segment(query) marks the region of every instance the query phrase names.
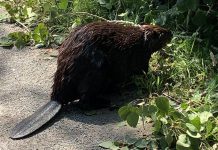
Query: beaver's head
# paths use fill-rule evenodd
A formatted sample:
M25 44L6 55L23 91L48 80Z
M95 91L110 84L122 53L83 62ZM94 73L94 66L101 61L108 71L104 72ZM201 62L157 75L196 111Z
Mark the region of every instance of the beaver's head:
M158 26L154 25L141 25L141 28L144 32L144 37L146 45L148 45L149 52L150 50L152 54L153 53L159 50L165 46L166 46L166 44L170 42L173 36L171 32L171 31L168 30Z

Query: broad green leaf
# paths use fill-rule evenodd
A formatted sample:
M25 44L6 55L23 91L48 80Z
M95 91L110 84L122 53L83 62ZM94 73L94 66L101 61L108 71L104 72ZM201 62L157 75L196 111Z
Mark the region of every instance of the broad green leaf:
M169 104L169 100L165 97L158 97L158 99L157 97L155 101L157 108L158 106L159 110L165 114L168 114L170 106Z
M128 145L132 145L137 142L138 139L134 138L132 138L128 136L127 138L126 136L126 142Z
M196 91L191 99L192 101L199 102L201 99L201 93L198 91Z
M6 47L10 47L13 46L14 43L12 39L8 37L1 37L0 40L0 46Z
M133 106L129 106L131 112L134 112L138 114L139 116L140 110L138 107Z
M216 127L212 130L212 134L216 134L216 135L218 139L218 127Z
M154 131L159 132L161 128L161 124L162 126L161 121L157 120L156 120L154 123Z
M213 117L212 113L205 111L199 114L200 120L202 124L206 123L210 117Z
M181 105L180 105L183 110L186 110L188 108L188 104L186 103L181 103Z
M116 146L115 147L114 142L110 141L106 141L104 142L99 144L100 147L108 149L113 149L113 150L117 149L117 150L120 148Z
M157 111L157 107L153 105L144 105L146 106L141 106L140 109L140 113L144 118L145 116L149 117Z
M137 123L138 125L139 115L135 112L130 112L127 117L126 119L128 124L132 127L136 127Z
M27 14L29 18L36 16L36 15L32 10L32 8L28 7L30 8L25 9L27 10Z
M126 120L128 115L130 112L129 106L124 106L122 107L118 110L118 112L119 116L124 120Z
M168 122L166 118L162 117L161 119L160 117L160 121L164 124L168 124Z
M153 114L157 112L157 107L154 105L149 105L149 108L148 109L150 114Z
M185 124L188 129L193 132L198 132L197 128L192 124L188 123Z
M168 147L171 147L171 145L174 139L173 136L174 136L172 132L169 132L166 136L165 134L165 139L168 145Z
M193 138L198 138L196 139L203 137L199 134L201 133L198 133L187 130L186 132L189 136Z
M1 11L0 16L0 21L1 21L10 17L10 15L5 11ZM1 1L0 3L0 8L1 6ZM3 3L3 2L2 1L2 3Z
M16 40L15 45L18 49L23 49L21 48L25 47L26 43L24 40L20 38L21 39Z
M29 43L30 39L30 37L28 33L20 32L13 32L9 34L8 37L9 37L14 41L15 45L18 49L20 49L27 45Z
M211 121L208 121L206 124L206 133L208 136L211 132L213 128L213 125Z
M196 114L191 113L193 114L188 114L189 121L190 120L192 120L196 118L197 117L199 116Z
M200 131L201 127L201 122L199 117L197 115L194 119L190 120L191 124L195 126L198 131Z
M45 12L49 12L51 9L51 7L50 3L47 2L43 4L44 13Z
M139 139L134 145L138 148L143 149L147 147L145 146L147 146L149 142L144 139Z
M58 7L61 9L66 10L68 6L68 0L60 0L59 4L58 2Z
M163 135L160 139L159 143L161 148L166 149L168 146L168 144L164 136Z
M173 117L174 120L183 119L184 119L184 115L178 111L174 110L172 111L170 111L169 115Z
M158 143L154 141L150 141L149 146L149 148L147 149L153 150L157 150L158 148Z
M36 44L37 44L43 43L44 45L48 44L46 43L49 35L47 27L44 25L46 24L40 23L38 25L34 30L32 34L32 36Z
M179 136L179 137L176 143L176 146L178 150L184 150L184 148L188 148L191 147L191 143L188 136L186 134L182 134L180 135Z

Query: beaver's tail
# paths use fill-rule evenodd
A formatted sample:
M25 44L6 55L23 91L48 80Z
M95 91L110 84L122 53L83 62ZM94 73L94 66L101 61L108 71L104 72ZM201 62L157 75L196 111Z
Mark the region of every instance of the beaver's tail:
M45 105L43 106L38 110L30 116L26 118L16 125L12 130L10 137L13 139L17 139L22 138L28 135L29 135L41 127L54 117L60 110L62 105L59 102L55 101L50 101Z

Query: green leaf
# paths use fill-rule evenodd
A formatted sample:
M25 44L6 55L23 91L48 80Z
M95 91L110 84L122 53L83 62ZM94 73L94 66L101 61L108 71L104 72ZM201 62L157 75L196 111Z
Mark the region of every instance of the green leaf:
M212 113L205 111L199 114L200 120L202 124L206 123L210 117L213 117Z
M128 135L126 138L126 142L128 145L132 145L137 142L138 139L129 137Z
M29 33L19 32L13 32L9 34L8 37L9 37L14 41L15 45L18 49L20 49L27 45L29 43L30 39Z
M158 99L157 97L155 101L157 108L158 106L159 110L165 114L168 114L170 106L169 104L169 100L165 97L158 97Z
M171 145L173 141L174 137L173 139L173 134L174 133L170 132L166 135L165 134L165 139L168 145L168 147L171 147Z
M66 10L68 6L68 0L60 0L59 4L58 2L58 7L61 9Z
M162 136L159 140L159 144L162 149L167 149L168 145L168 144L164 136Z
M157 112L157 107L153 105L149 105L149 108L148 109L150 114L153 114Z
M27 10L27 14L29 18L36 16L36 15L32 10L32 8L28 7L30 8L25 9Z
M136 127L137 123L138 125L139 115L135 112L130 112L127 117L126 120L127 118L127 123L132 127Z
M199 134L201 133L198 133L187 130L186 132L190 137L195 138L200 138L203 137Z
M199 115L195 114L191 113L193 114L188 114L189 121L190 120L196 119L195 118Z
M145 116L149 117L153 114L157 112L157 107L153 105L145 105L144 107L144 105L140 107L140 113L144 118Z
M216 134L218 139L218 127L216 127L212 130L212 134Z
M199 102L201 99L201 95L200 91L196 91L192 98L191 99L192 101Z
M43 6L44 12L49 12L51 9L51 4L47 2L43 4Z
M181 105L180 105L183 110L186 110L188 108L188 104L186 103L181 103Z
M35 29L32 34L32 36L36 44L41 44L42 42L45 46L47 43L46 43L48 39L49 34L48 31L48 30L44 23L39 23L37 27Z
M210 134L213 128L213 125L211 121L208 121L206 124L206 132L207 136Z
M193 132L198 132L197 128L192 124L188 123L185 124L188 129Z
M143 149L147 147L145 146L147 146L149 142L144 139L139 139L134 145L138 148Z
M206 24L207 22L207 12L202 10L198 9L196 13L195 14L195 15L192 19L193 24L198 25L196 26L201 26ZM200 92L199 95L200 97Z
M121 119L126 120L128 115L130 112L129 106L125 106L121 107L118 111L118 113L121 118Z
M191 124L195 126L198 131L200 131L201 127L201 122L199 117L197 115L194 119L190 120Z
M8 37L1 37L0 40L0 46L6 47L10 47L14 45L14 43L12 39Z
M160 117L160 121L164 124L168 124L168 122L166 118L162 117L161 119Z
M161 128L161 124L162 126L161 121L157 120L156 120L154 123L154 131L159 132Z
M120 148L116 146L115 147L114 142L110 141L106 141L99 144L99 146L103 148L115 150L118 150Z
M23 39L18 39L17 41L16 39L15 46L19 49L23 49L21 48L25 47L26 43Z
M185 118L183 117L185 116L181 113L175 110L171 111L170 111L169 115L172 116L174 120L177 120Z
M187 134L183 134L179 135L179 137L176 143L176 148L179 150L184 150L184 148L188 148L191 147L191 143L189 139L186 135Z

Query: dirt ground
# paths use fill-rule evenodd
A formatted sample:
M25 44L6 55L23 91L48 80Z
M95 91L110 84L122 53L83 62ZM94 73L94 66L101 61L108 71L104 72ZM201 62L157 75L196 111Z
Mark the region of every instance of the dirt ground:
M31 114L48 101L51 90L52 81L52 77L56 69L56 58L48 59L45 53L46 49L38 49L30 47L27 47L21 50L15 48L7 49L0 47L0 150L45 150L59 150L63 149L68 150L84 150L99 149L98 144L104 141L111 140L123 140L127 136L142 136L140 129L136 129L126 126L118 126L118 123L121 121L116 111L109 111L108 109L98 110L96 114L90 116L86 115L79 110L75 110L69 109L60 113L53 122L47 125L45 129L30 137L19 140L13 140L9 138L10 131L19 121ZM20 28L12 24L0 23L0 37L6 35L11 32L20 30ZM0 13L3 11L0 7Z

